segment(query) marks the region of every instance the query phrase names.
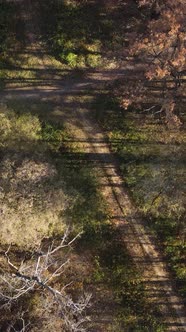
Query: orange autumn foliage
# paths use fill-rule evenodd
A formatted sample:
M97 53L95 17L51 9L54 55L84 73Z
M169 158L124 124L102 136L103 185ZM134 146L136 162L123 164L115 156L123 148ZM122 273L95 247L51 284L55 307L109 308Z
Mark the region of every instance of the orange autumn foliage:
M142 14L140 19L141 28L133 40L130 41L130 55L141 60L144 69L141 74L140 80L133 82L131 86L127 85L123 90L122 97L122 105L126 108L133 103L139 106L139 104L147 103L158 104L160 108L165 114L167 124L178 127L181 123L178 117L174 112L178 105L186 96L184 86L185 81L184 76L186 72L186 5L185 0L154 0L138 0L137 3L139 9ZM147 82L152 81L151 85ZM148 87L153 86L152 90ZM154 91L156 86L156 95ZM140 89L138 86L140 83Z

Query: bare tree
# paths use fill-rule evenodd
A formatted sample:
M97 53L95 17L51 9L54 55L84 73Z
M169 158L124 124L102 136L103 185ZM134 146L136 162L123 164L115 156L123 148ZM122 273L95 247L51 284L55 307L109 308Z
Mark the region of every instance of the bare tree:
M62 318L66 330L72 332L82 332L86 330L82 325L89 319L84 315L84 311L90 303L91 294L83 294L77 301L74 301L70 295L66 291L67 287L72 283L65 284L60 290L50 285L54 283L54 279L60 276L64 273L65 267L69 264L69 260L67 257L68 253L68 249L70 249L75 240L81 235L79 234L69 241L68 240L69 231L67 229L59 245L54 245L54 243L45 250L42 250L41 247L34 253L32 259L28 261L22 261L18 266L13 263L10 258L10 253L11 245L4 254L9 267L9 271L0 276L1 279L4 285L3 290L0 291L0 296L3 301L3 305L10 305L12 304L25 294L37 291L47 291L51 296L50 305L56 307L58 316ZM21 332L26 331L27 325L23 319L23 326ZM67 251L66 255L59 255L59 251L62 250Z

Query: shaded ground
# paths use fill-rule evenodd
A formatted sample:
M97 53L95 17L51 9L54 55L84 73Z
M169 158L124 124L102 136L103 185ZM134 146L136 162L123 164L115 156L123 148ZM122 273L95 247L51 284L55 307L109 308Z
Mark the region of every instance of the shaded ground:
M90 167L94 169L99 179L98 184L101 192L104 196L110 210L110 217L116 228L120 230L122 238L130 253L132 258L142 273L146 292L146 296L149 301L159 305L163 315L163 319L167 326L168 331L185 331L186 327L186 322L184 310L181 299L177 296L170 276L165 263L158 249L155 244L155 241L146 229L144 224L135 207L131 201L127 191L124 187L122 178L119 176L117 161L111 152L106 138L100 127L96 124L91 113L91 104L94 99L104 87L106 83L111 81L124 75L128 76L133 70L133 66L128 61L123 61L122 65L125 66L121 69L93 70L83 72L80 78L78 71L65 69L60 67L60 63L53 61L50 56L37 40L38 28L31 1L17 1L20 6L20 12L25 24L25 34L27 37L28 43L20 53L20 59L31 59L34 55L34 63L30 60L30 64L28 68L21 67L22 72L29 71L29 73L34 73L34 77L29 78L27 77L23 80L15 78L6 81L6 90L1 93L2 100L10 103L16 99L20 102L32 103L34 106L34 100L39 100L45 103L50 103L54 106L52 111L47 112L47 105L40 115L50 118L58 122L64 123L72 134L71 139L77 145L80 152L82 152L82 157ZM104 331L105 320L111 320L111 312L105 312L101 319L98 312L98 319L96 331ZM75 161L79 158L78 153L71 154L71 159ZM33 17L27 14L32 13ZM15 67L12 72L16 70Z

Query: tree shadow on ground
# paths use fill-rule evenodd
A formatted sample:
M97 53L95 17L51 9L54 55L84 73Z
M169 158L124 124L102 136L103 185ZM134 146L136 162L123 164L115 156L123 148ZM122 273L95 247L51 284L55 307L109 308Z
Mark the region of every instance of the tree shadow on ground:
M124 37L121 31L127 25L129 17L126 12L126 5L118 1L108 7L104 1L69 2L63 1L51 1L51 0L46 3L44 1L39 4L41 16L40 18L42 35L43 40L49 45L52 52L57 58L68 62L69 54L75 59L75 55L80 58L84 57L85 64L90 65L92 60L91 55L99 55L100 53L104 53L104 48L111 49L123 46L124 41Z

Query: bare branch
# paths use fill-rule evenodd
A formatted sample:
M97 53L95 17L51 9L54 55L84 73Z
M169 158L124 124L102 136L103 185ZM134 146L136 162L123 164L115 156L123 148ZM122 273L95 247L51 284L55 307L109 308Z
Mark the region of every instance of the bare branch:
M46 252L39 251L42 253L37 257L35 262L34 256L32 256L31 260L28 264L22 261L18 267L11 261L9 254L11 247L10 245L5 254L8 265L14 273L6 273L0 277L4 284L6 284L6 292L0 292L0 296L5 302L10 304L29 292L39 290L46 290L52 297L55 303L57 304L60 317L62 317L65 324L69 331L77 332L80 331L86 331L82 328L82 324L88 319L82 316L83 312L89 304L91 296L90 294L86 294L80 298L77 302L74 302L71 296L66 293L66 288L70 286L72 282L64 285L60 291L50 285L51 280L58 277L64 272L65 268L69 263L69 259L66 259L66 255L61 255L56 257L58 251L68 247L70 248L74 242L81 234L76 235L71 241L67 241L69 232L69 230L67 229L59 245L54 246L54 243L48 247ZM28 325L26 325L23 320L23 327L21 331L25 332Z

